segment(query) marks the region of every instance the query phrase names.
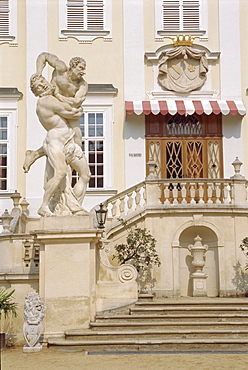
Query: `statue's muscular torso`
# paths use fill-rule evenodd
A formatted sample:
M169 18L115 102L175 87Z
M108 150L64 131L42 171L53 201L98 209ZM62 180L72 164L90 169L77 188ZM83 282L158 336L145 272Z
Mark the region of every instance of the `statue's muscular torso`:
M82 84L83 84L84 80L82 80L78 83L77 81L72 81L72 80L68 78L67 71L62 73L57 71L58 70L54 70L53 73L52 78L52 82L58 87L58 91L61 95L69 97L75 97L76 94Z

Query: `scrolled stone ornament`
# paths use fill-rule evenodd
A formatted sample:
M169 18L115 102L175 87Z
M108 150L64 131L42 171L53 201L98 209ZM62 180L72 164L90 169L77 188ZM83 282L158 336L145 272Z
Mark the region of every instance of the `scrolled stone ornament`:
M118 272L118 277L121 282L124 283L130 282L136 280L137 276L137 271L134 266L126 264L127 265L123 264L125 265L120 266Z
M23 348L23 352L34 352L41 351L42 347L39 341L42 329L42 322L44 317L45 305L41 300L38 294L34 292L31 292L26 295L24 305L24 316L23 333L26 344Z

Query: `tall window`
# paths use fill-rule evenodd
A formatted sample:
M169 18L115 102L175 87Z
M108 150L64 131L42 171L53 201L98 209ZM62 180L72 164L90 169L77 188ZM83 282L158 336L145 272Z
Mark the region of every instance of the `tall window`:
M0 0L0 43L6 42L15 43L16 43L17 39L17 0Z
M0 190L3 191L7 191L8 189L8 165L9 167L8 158L9 145L8 124L8 118L6 117L0 117Z
M104 120L104 113L95 113L83 113L80 119L80 126L83 138L82 143L82 148L84 152L91 171L91 178L89 184L89 188L101 189L105 187L104 180L105 172L104 168L105 162L104 158L105 154ZM76 174L74 171L73 176L75 182L76 180Z
M60 39L72 36L76 38L80 41L91 42L97 37L102 37L110 39L111 27L111 17L112 19L111 8L112 0L60 0Z

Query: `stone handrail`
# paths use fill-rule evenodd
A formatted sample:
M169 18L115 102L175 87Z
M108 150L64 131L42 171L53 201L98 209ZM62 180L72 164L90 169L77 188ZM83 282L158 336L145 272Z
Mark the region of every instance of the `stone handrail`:
M182 178L176 179L147 180L132 187L108 199L104 204L105 208L108 209L108 221L112 221L115 219L121 218L146 206L159 206L163 208L180 207L199 207L201 206L208 207L221 205L229 207L238 206L247 207L247 179L201 179Z

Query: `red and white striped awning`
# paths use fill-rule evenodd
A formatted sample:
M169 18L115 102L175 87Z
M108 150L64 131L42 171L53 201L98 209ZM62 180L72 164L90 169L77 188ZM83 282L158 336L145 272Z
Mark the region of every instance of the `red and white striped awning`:
M172 99L160 101L156 100L144 101L126 101L126 113L130 115L134 113L138 115L142 114L149 115L150 113L155 114L161 113L163 115L169 114L174 115L178 112L181 116L186 114L191 115L195 113L200 115L204 113L208 115L212 113L217 115L222 113L224 115L230 114L233 115L239 114L244 116L246 114L246 110L242 101L232 100L234 101L226 100L170 100Z

